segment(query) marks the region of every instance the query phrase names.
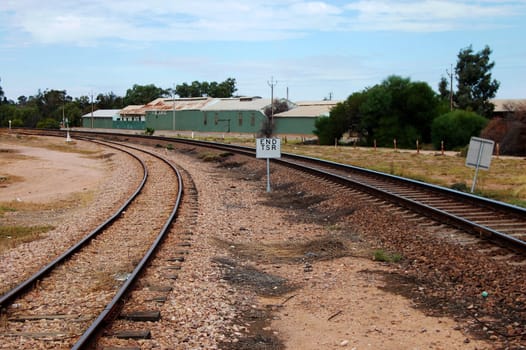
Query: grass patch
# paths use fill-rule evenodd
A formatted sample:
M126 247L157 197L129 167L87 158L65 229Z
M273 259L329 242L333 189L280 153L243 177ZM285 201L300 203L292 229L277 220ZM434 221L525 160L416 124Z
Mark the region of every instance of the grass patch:
M45 225L43 226L31 226L27 227L23 226L0 226L0 252L14 247L20 244L30 242L41 238L41 235L54 229L55 226Z
M389 252L382 249L378 249L373 252L373 260L376 261L391 263L395 263L400 261L402 259L402 255L398 253Z
M205 152L207 153L202 153L197 157L204 162L222 162L229 157L233 155L233 153L229 152L216 153L212 152Z
M328 160L401 176L445 187L452 187L457 184L466 184L466 188L470 189L473 179L474 169L465 165L465 158L450 152L445 155L435 152L421 152L417 155L415 150L406 150L395 152L391 149L385 148L379 148L375 150L370 148L340 147L312 145L282 144L282 152L299 154ZM493 157L489 171L480 171L477 183L477 191L484 196L491 195L491 198L497 198L502 201L516 205L523 206L526 201L526 163L523 157Z
M0 217L1 217L7 212L15 212L18 211L14 208L9 206L1 205L0 206Z
M15 200L7 202L0 202L0 217L7 212L31 212L66 209L76 207L81 207L86 205L90 202L94 200L95 191L84 191L82 192L77 192L72 194L68 197L63 199L52 202L40 203L20 201Z

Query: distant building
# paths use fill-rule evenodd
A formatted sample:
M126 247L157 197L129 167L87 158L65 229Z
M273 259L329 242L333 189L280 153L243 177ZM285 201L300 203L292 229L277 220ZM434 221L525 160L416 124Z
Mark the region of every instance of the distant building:
M493 116L496 117L505 117L509 115L514 113L515 111L520 110L526 112L526 99L493 99L489 101L494 105L494 109Z
M159 98L144 105L130 105L120 110L98 110L82 116L83 127L90 128L125 129L142 130L149 128L156 130L187 131L219 133L243 133L258 134L266 117L265 112L271 105L271 100L257 97L213 98L208 97L186 98ZM285 101L290 109L274 115L275 134L289 134L305 136L313 136L314 124L317 117L329 115L330 111L339 101L305 101L297 103Z
M325 100L323 101L304 101L295 103L296 107L284 112L274 115L277 133L285 134L308 135L313 135L313 130L315 130L315 119L322 116L328 117L332 108L341 101Z
M110 129L113 128L113 122L119 119L119 115L120 109L100 109L86 114L82 116L82 126L86 128L106 128Z

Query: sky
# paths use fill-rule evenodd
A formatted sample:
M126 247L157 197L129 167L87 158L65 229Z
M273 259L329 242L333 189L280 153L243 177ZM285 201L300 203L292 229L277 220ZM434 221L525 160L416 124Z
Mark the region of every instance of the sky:
M332 99L343 100L353 93L378 84L391 75L427 82L436 92L441 77L447 78L456 64L459 52L471 46L476 53L488 45L492 51L490 58L495 64L491 76L501 83L496 98L526 98L526 0L507 1L423 0L339 0L315 1L293 0L195 0L191 1L173 0L0 0L0 84L7 98L16 101L19 96L33 96L48 89L65 90L72 98L112 93L122 97L134 84L143 85L152 84L165 89L194 81L223 81L230 77L236 79L237 95L287 97L293 101Z

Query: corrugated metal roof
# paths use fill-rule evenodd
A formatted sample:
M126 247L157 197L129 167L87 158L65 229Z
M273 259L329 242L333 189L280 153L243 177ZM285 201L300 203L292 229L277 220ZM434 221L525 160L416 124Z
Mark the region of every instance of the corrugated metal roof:
M199 110L209 102L212 98L203 97L198 98L181 98L177 99L169 98L159 98L145 105L131 105L126 107L121 111L121 115L145 115L147 111L160 111L162 110L166 111L170 111L174 109L177 110Z
M493 99L489 101L494 104L495 108L494 107L494 112L505 112L512 111L517 108L526 108L526 99Z
M296 103L297 107L281 113L274 115L274 117L309 117L328 116L331 110L339 101L305 101Z
M112 118L116 115L122 110L119 109L98 109L93 112L93 118ZM90 118L92 117L92 113L90 112L88 113L83 115L82 118Z
M210 101L207 105L202 108L203 111L213 111L236 110L262 110L266 107L270 105L270 99L265 99L257 97L243 97L239 98L217 98Z

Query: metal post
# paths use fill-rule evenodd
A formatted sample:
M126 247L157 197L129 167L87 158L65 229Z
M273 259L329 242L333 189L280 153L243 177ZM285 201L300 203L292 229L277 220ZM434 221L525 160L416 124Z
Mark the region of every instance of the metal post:
M477 177L480 165L481 157L484 147L484 143L481 143L477 157L475 172L473 181L471 189L471 193L475 192L474 191L477 179Z
M270 181L270 158L265 159L267 160L267 192L271 192Z
M175 99L176 87L174 83L173 96L173 116L172 129L175 131L176 124L175 119L175 110L176 110L175 106L176 102Z
M268 83L268 84L271 88L271 125L273 125L274 106L274 95L273 93L274 87L277 83L277 81L274 81L274 79L272 76L271 79Z
M91 127L93 130L94 126L94 119L93 112L94 114L93 98L93 92L91 92Z

